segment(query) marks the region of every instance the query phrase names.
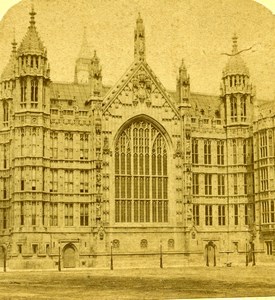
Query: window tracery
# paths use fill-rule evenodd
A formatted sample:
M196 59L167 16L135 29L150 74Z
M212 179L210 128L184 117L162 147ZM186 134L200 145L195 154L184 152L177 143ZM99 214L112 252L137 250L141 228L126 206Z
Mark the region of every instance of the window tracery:
M146 121L139 121L134 122L123 131L118 138L115 147L115 222L168 222L168 198L167 147L163 135L150 123Z

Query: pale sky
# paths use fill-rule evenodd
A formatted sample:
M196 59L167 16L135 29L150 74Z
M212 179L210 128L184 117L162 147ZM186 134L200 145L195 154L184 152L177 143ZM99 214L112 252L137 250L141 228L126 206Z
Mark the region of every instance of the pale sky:
M8 10L11 7L17 3L21 1L19 0L0 0L0 21L2 18Z
M257 47L250 53L245 53L245 60L250 69L251 82L257 87L257 95L260 99L273 100L275 96L273 81L275 74L274 68L275 54L274 49L275 41L273 32L274 28L275 0L206 0L174 0L175 7L166 6L166 1L152 0L116 0L117 5L111 10L106 10L104 4L111 1L94 0L0 0L0 21L7 12L9 8L22 1L22 5L16 9L7 16L7 22L1 22L2 28L0 44L0 52L1 56L0 69L0 74L9 59L10 51L10 42L13 35L10 22L21 24L16 27L16 38L19 42L25 33L28 21L26 17L26 10L32 1L39 11L44 10L45 17L40 17L39 28L43 41L47 47L51 69L51 80L69 82L73 79L75 60L78 54L82 38L83 26L88 24L89 40L92 49L99 49L100 57L104 72L104 85L113 85L132 61L132 55L131 42L127 42L132 38L132 28L137 10L141 10L147 23L148 62L167 89L174 90L179 63L183 57L187 58L186 63L192 82L191 88L193 92L217 95L221 72L226 62L226 57L221 57L218 53L225 53L229 47L232 32L238 32L240 39L240 48L249 48L252 40ZM166 21L170 16L172 10L175 16L174 21L166 25ZM80 19L75 16L75 5L79 4ZM46 20L50 20L60 29L57 33L55 26L50 27ZM149 15L150 10L156 3L162 4L152 11L153 17ZM266 6L272 11L273 15L269 13L256 2ZM115 22L108 22L115 16L119 16L119 20ZM213 22L213 18L217 19L218 29ZM203 11L211 7L206 16ZM121 10L127 11L126 15L121 15ZM187 14L192 7L194 14ZM184 26L186 30L179 30L180 26ZM186 10L185 3L190 4ZM63 5L67 2L73 5ZM239 13L242 18L236 18ZM157 16L158 22L154 23ZM51 7L55 14L50 11ZM160 13L163 17L158 18ZM113 40L109 39L112 34ZM211 43L206 42L211 39Z
M275 13L275 1L273 0L256 0L256 2L263 4L265 6L273 12L274 15Z
M17 3L21 1L19 0L0 0L0 21L4 15L8 10L11 7ZM257 2L262 4L272 11L274 15L275 13L275 0L254 0Z

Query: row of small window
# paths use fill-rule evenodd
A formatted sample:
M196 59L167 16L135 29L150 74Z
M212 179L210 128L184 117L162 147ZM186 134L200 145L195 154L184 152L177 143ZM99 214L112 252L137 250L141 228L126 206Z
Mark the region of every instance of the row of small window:
M260 191L265 192L263 191L268 191L269 189L269 185L268 172L268 168L266 167L262 168L259 171L260 187Z
M56 132L51 132L50 137L50 155L52 158L56 158L60 157L61 144L64 151L64 159L74 159L73 154L76 149L75 144L77 144L78 140L75 140L76 134L71 133L67 132L62 136ZM20 146L21 156L25 156L29 155L36 156L38 148L38 132L35 130L29 131L30 137L27 136L27 131L22 128L20 139ZM83 133L79 135L79 157L82 160L87 160L89 151L89 133ZM46 146L45 139L45 134L43 134L43 142L42 140L43 148L43 157L45 154L45 150ZM63 142L63 137L65 142L60 143L59 136Z
M60 183L60 177L57 176L61 174L63 180L62 181L63 191L67 193L72 193L76 192L83 193L89 193L89 181L90 183L89 175L89 171L86 170L80 171L66 170L57 170L53 169L55 170L51 170L49 175L50 179L49 186L49 192L58 192ZM25 167L20 169L21 173L20 180L20 191L29 190L36 190L39 182L39 178L42 181L41 188L45 192L45 185L44 178L46 177L45 173L45 169L43 169L42 177L41 179L41 174L36 167L31 167L28 173ZM4 198L7 198L7 184L5 180L5 185L3 189ZM79 183L79 191L74 189L77 183ZM76 181L76 177L80 179ZM26 178L31 178L28 180L24 179ZM97 180L97 184L99 184L99 180Z
M77 224L75 223L76 217L76 205L71 203L64 203L64 210L62 216L58 216L60 213L59 209L61 208L58 203L51 203L47 208L45 203L41 204L37 202L33 202L29 205L25 203L21 202L19 205L19 217L20 215L19 224L22 226L28 223L33 226L39 225L41 224L45 226L59 226L59 218L62 217L64 221L64 226L89 226L90 222L91 212L91 207L88 203L77 205L79 207L79 211L77 216L79 217L79 223ZM8 216L8 210L2 212L6 214L6 221ZM46 215L48 218L48 224L45 223ZM32 205L31 208L26 207ZM5 224L7 227L7 222Z
M266 200L261 202L262 221L262 224L266 224L275 223L275 200Z
M217 221L216 224L224 227L227 223L228 216L233 215L234 221L233 225L239 225L240 221L240 217L243 216L244 218L244 225L249 225L249 209L251 209L251 205L247 204L241 205L244 207L242 211L240 211L241 204L233 204L231 209L230 207L230 213L225 210L229 207L225 205L205 205L193 204L193 221L194 225L199 226L203 225L202 222L203 212L204 214L204 225L209 226L215 225L213 220L215 217ZM252 208L253 210L253 205ZM214 210L215 207L215 212Z
M14 88L16 84L15 82L9 81L2 81L1 86L1 88L5 90L7 89Z
M38 86L39 84L37 79L34 79L30 81L30 83L28 83L28 81L24 78L23 80L22 78L20 83L21 89L21 100L20 104L21 108L26 108L27 106L27 100L30 99L32 109L33 108L37 108L38 106L38 100L39 90ZM28 88L27 88L29 84L30 84L30 96L29 98L27 94ZM43 87L43 93L42 98L44 101L45 93L44 89Z
M168 251L169 250L173 250L175 247L175 243L174 239L168 239L167 244ZM148 240L146 239L142 239L140 242L140 248L143 249L147 249L148 247ZM112 241L112 247L116 249L119 249L120 247L120 241L116 239ZM162 242L161 245L162 246L164 246Z
M246 96L244 95L241 96L240 100L239 99L233 95L231 95L230 98L230 112L231 122L237 122L238 120L238 115L240 114L240 121L242 122L246 121L247 109ZM240 109L240 113L238 111L239 107ZM240 102L239 104L239 100Z
M37 254L38 252L38 244L33 244L31 245L32 247L32 252L33 254ZM18 252L20 254L24 253L23 252L23 245L21 244L17 244ZM48 253L49 249L48 251L49 247L49 244L46 244L46 253Z
M169 250L173 250L175 247L175 243L174 239L168 239L167 244L168 251ZM142 249L146 249L149 247L148 240L144 239L143 238L140 242L140 248ZM119 249L121 245L120 246L120 242L118 239L114 239L111 244L113 249ZM34 243L30 246L32 246L32 250L33 254L38 254L39 244ZM18 249L18 253L22 254L23 250L23 245L21 244L17 244ZM45 249L47 254L50 250L50 244L47 243ZM85 248L87 245L85 241L85 243ZM55 242L53 245L54 248L55 244ZM164 246L163 243L160 245Z
M259 153L259 158L266 158L269 156L273 156L273 149L274 145L273 140L273 134L272 130L269 130L269 132L266 130L262 131L260 131L258 135Z
M50 111L51 115L55 115L56 116L62 113L62 115L69 116L73 116L75 111L72 109L65 109L61 111L58 109L51 109ZM88 116L88 111L80 111L82 110L78 111L79 116L85 117Z
M65 170L64 173L64 183L63 187L65 192L70 192L70 193L74 192L74 186L76 183L74 176L75 171L71 170ZM79 180L79 192L82 193L88 193L89 191L89 171L80 171L79 174L80 175ZM58 183L60 182L58 178L58 170L51 170L50 192L58 192Z
M269 255L273 255L273 242L271 241L265 241L266 254ZM169 239L167 243L168 250L174 250L175 246L175 244L174 239ZM143 249L147 249L148 247L148 242L146 239L142 239L140 242L140 248ZM119 249L120 247L120 241L116 239L112 241L112 247L115 249ZM37 254L38 252L38 244L32 244L32 250L33 254ZM19 254L22 254L23 250L23 245L21 244L17 244ZM47 243L46 246L46 253L49 253L50 249L50 244ZM238 248L238 244L236 241L235 243L234 243Z
M214 119L202 118L204 119L192 117L191 119L191 123L194 124L198 123L199 124L210 124L208 123L215 125L221 125L222 123L223 122L219 119ZM220 118L220 112L218 111L215 112L215 117L218 118ZM202 108L200 111L202 115L204 115L204 111Z
M192 189L193 195L199 195L200 193L200 183L203 181L199 179L204 176L204 194L207 195L213 195L213 186L212 182L215 182L217 185L217 195L226 195L225 181L226 175L224 174L203 174L193 173L192 178ZM234 195L243 194L247 194L248 192L248 174L244 173L245 174L232 174L230 177L232 178L233 184L233 193ZM241 178L243 184L241 186L240 184L240 180ZM214 178L215 180L212 179Z
M235 138L233 141L232 139L232 162L235 166L238 163L243 164L247 164L248 148L248 141L244 139L239 147L238 142ZM213 152L213 141L209 140L204 140L203 147L204 151L203 152L204 161L203 159L204 164L205 164L209 165L213 163L212 158ZM216 164L219 165L224 165L225 163L225 141L218 141L214 144L216 144ZM192 142L192 163L195 164L199 164L199 140L197 139L193 139ZM242 157L242 161L238 161L238 157ZM242 148L241 153L239 153L240 147L241 146Z
M73 153L75 150L75 142L74 140L75 134L68 132L64 134L64 143L62 143L64 151L64 158L67 159L73 159L74 157ZM86 160L88 159L89 149L89 134L85 133L79 135L80 144L79 147L80 151L79 155L81 160ZM60 154L60 143L58 139L59 134L57 132L53 132L50 134L51 144L50 143L51 157L53 158L57 158Z
M24 67L38 68L41 64L43 65L44 63L43 58L35 55L26 55L19 58L19 63L21 60L21 66Z
M226 84L231 87L240 86L245 86L248 82L248 78L244 75L229 75L231 76L227 76L225 79Z

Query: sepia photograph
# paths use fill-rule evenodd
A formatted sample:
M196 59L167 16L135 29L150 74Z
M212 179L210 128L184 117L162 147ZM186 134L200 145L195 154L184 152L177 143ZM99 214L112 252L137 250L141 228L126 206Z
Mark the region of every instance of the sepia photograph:
M253 297L275 298L275 1L265 0L4 0L0 2L0 299L147 299L245 298Z

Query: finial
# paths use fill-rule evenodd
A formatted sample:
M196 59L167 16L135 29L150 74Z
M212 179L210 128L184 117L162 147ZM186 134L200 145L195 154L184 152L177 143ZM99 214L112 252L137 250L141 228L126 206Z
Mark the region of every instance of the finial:
M15 37L15 28L13 28L13 40L11 44L12 44L12 52L16 53L14 52L16 52L16 47L17 45Z
M140 13L138 13L138 17L136 21L136 27L134 33L134 44L135 42L134 49L134 53L135 59L140 61L140 60L144 61L145 59L145 28Z
M84 26L83 37L85 40L87 37L87 28L88 27Z
M182 59L182 62L180 68L180 69L184 70L182 69L186 69L184 61L184 59Z
M96 62L97 61L98 63L99 59L97 55L97 52L98 51L94 50L94 54L93 61Z
M238 51L238 46L237 42L238 38L236 32L235 32L232 38L233 42L232 54L236 54Z
M34 27L35 25L35 19L36 11L35 13L34 8L33 1L31 7L31 12L29 13L30 15L30 23L31 27Z
M143 21L141 17L141 15L139 11L138 13L138 17L136 22L138 23L142 23Z

